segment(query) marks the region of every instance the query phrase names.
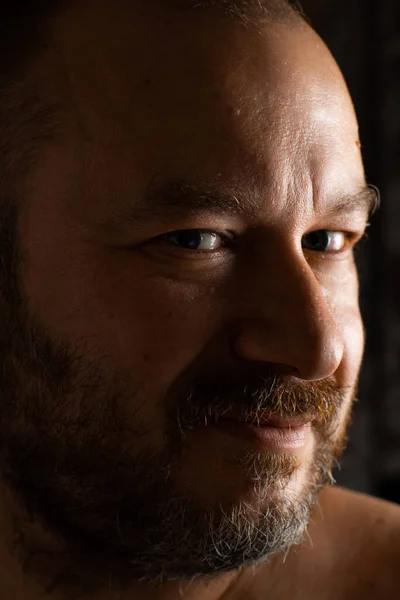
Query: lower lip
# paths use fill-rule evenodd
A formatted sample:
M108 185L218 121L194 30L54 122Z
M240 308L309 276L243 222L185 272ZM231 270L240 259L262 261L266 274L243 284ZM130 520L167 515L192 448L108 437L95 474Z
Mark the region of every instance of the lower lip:
M257 426L231 420L225 420L211 426L227 434L242 439L255 445L259 450L268 451L288 451L303 448L307 443L311 430L311 426L309 423L301 426L280 428L269 426Z

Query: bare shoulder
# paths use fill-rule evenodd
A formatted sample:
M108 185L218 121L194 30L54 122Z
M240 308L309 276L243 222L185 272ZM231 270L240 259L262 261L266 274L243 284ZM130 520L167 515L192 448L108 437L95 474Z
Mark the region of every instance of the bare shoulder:
M338 488L329 487L322 491L309 524L307 536L300 545L296 546L283 558L279 557L276 563L265 563L260 570L260 599L273 596L265 594L266 588L270 594L271 564L275 587L273 597L281 599L294 598L301 600L396 600L400 598L400 506L365 495Z
M340 488L327 488L321 495L319 508L321 520L333 543L332 547L338 563L346 562L342 565L350 575L346 582L353 591L351 597L362 597L366 600L387 600L400 597L400 506L369 496Z
M350 518L356 522L362 521L366 526L385 530L385 526L396 527L400 527L400 506L375 497L337 487L328 487L321 493L320 500L320 506L322 511L329 518L334 518L340 515L342 519L346 520Z

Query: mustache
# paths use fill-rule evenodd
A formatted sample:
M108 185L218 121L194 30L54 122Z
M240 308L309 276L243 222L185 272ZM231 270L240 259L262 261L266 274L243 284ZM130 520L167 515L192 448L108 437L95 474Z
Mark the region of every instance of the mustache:
M260 372L242 372L230 370L214 370L200 373L187 382L175 397L175 406L177 413L174 420L178 419L181 430L190 429L216 415L221 416L229 412L234 412L235 418L256 423L272 415L286 417L309 416L315 427L325 428L334 422L345 399L349 388L340 387L330 379L308 381Z

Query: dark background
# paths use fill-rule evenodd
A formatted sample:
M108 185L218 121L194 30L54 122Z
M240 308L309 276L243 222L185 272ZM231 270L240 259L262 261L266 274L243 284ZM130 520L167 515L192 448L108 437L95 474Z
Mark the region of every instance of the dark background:
M302 0L301 3L313 26L325 41L342 69L352 95L359 121L367 180L380 188L382 195L382 208L372 222L367 245L361 250L358 258L361 284L361 305L367 333L367 344L353 424L350 433L350 441L340 472L336 471L336 479L341 485L400 503L400 0Z

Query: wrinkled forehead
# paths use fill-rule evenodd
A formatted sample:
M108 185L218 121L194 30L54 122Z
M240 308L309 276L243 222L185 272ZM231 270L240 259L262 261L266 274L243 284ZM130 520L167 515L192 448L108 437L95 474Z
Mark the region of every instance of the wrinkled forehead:
M261 28L245 28L239 23L200 13L186 14L152 9L136 11L122 3L103 2L94 10L89 3L64 15L55 26L56 61L68 102L81 135L95 145L122 154L151 173L150 161L162 172L196 172L201 164L203 177L210 179L218 171L247 168L248 160L266 164L264 169L276 172L276 155L290 154L293 158L314 152L322 160L321 149L330 157L351 151L357 153L358 132L351 101L339 70L319 37L306 26L271 23Z

